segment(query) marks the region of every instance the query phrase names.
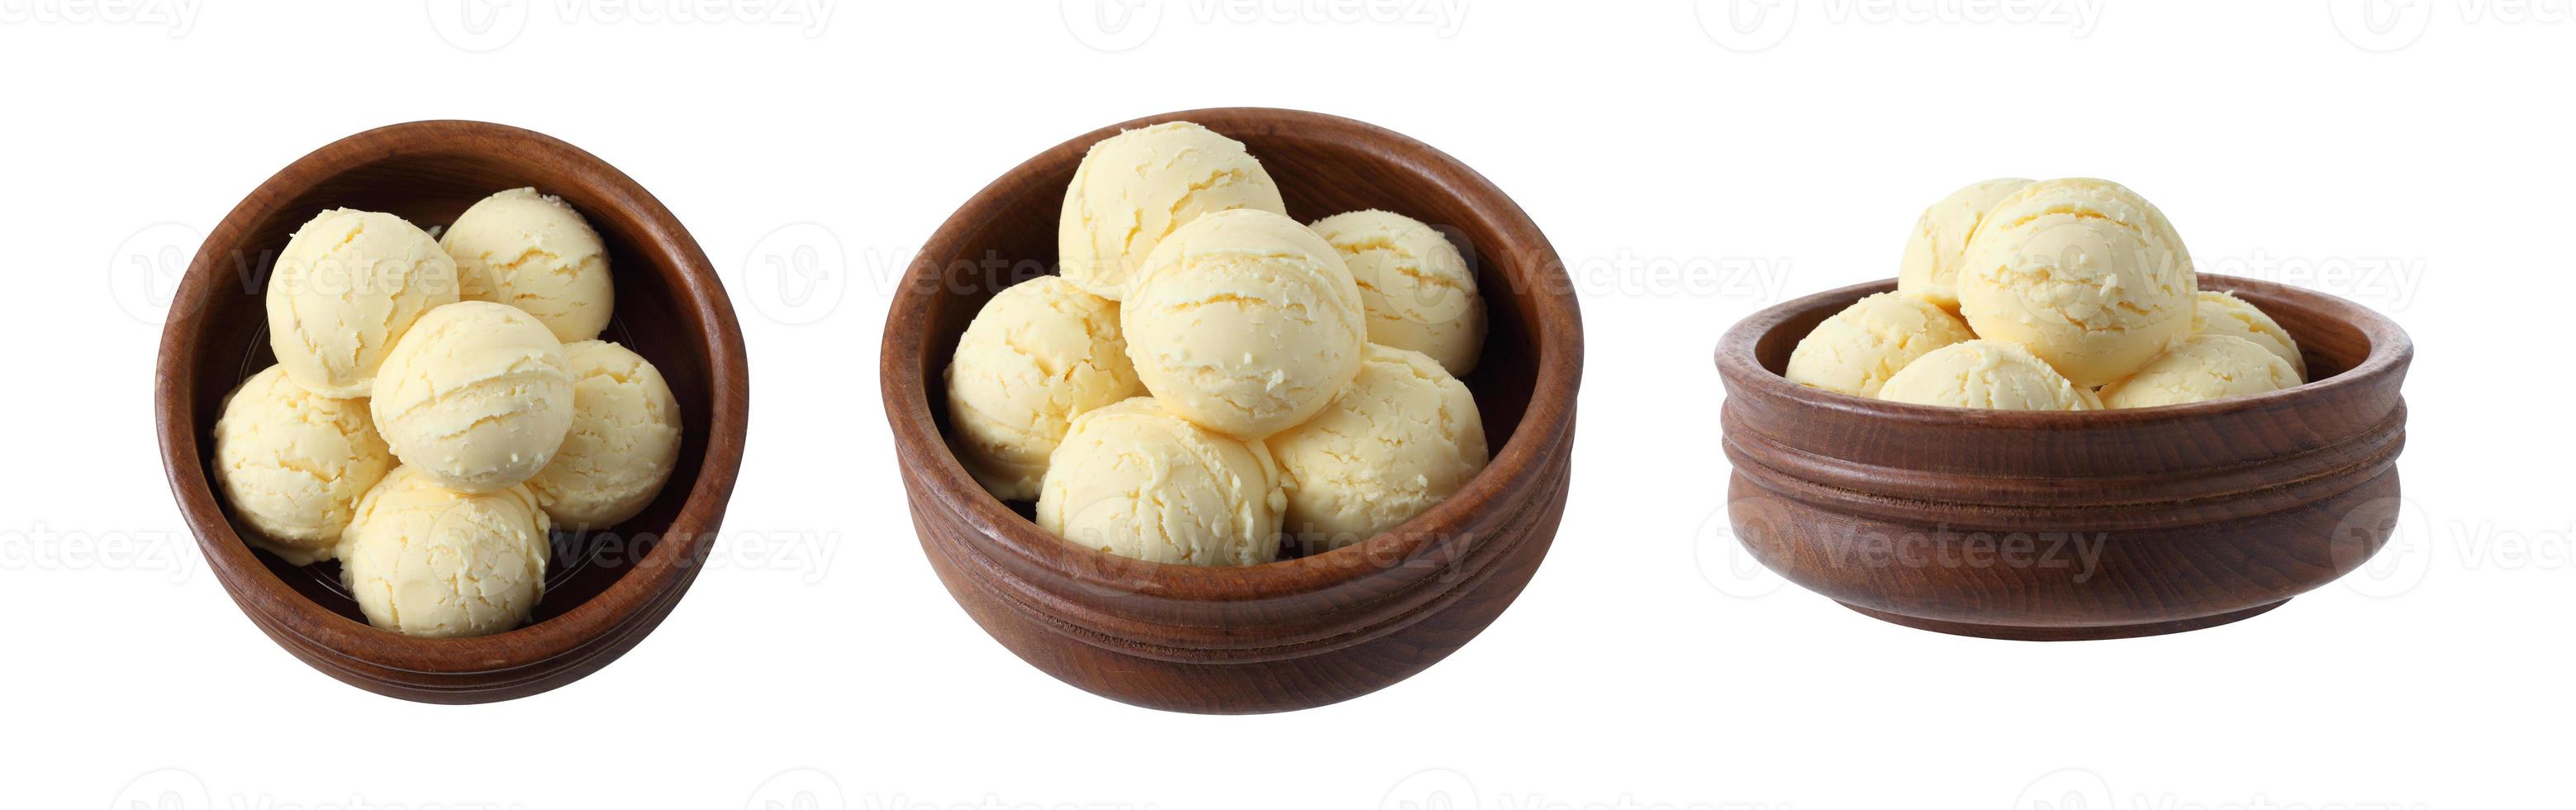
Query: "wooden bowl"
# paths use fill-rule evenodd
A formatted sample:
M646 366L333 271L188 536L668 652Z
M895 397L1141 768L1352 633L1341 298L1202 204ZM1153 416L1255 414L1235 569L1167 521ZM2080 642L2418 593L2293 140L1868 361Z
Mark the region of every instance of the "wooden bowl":
M686 591L709 553L738 471L746 422L748 365L735 313L706 256L667 208L627 176L587 152L545 135L493 123L425 120L370 130L333 142L292 163L249 194L207 237L174 298L161 344L155 384L157 428L172 492L218 579L252 621L288 651L334 678L384 695L436 703L488 702L536 694L576 680L612 662L654 628ZM603 335L649 358L665 376L682 410L684 434L678 467L656 501L637 517L599 532L556 534L544 597L526 627L480 638L419 639L372 628L339 582L336 562L297 567L247 546L223 499L210 485L211 434L224 396L248 376L276 362L267 344L263 294L276 255L298 227L321 210L341 206L393 213L424 227L448 224L471 204L496 191L529 185L566 199L598 230L612 259L616 316Z
M1863 296L1892 289L1893 281L1849 287L1777 305L1738 322L1724 337L1715 357L1728 394L1722 410L1725 450L1733 466L1729 514L1737 536L1758 559L1786 578L1870 616L1920 629L2005 639L2064 640L2130 637L2196 630L2251 617L2359 567L2385 542L2392 527L2405 415L2400 387L2413 350L2400 327L2374 311L2331 296L2256 280L2203 275L2201 288L2231 291L2275 317L2299 342L2313 381L2296 388L2251 397L2146 409L2073 413L1971 410L1902 404L1805 388L1780 376L1790 352L1815 324Z
M1297 111L1235 108L1190 111L1142 118L1083 134L1025 161L970 199L931 237L892 302L883 344L883 393L917 532L927 556L953 596L997 640L1042 671L1093 693L1151 708L1210 714L1298 710L1360 696L1409 677L1455 651L1496 618L1530 579L1552 540L1565 503L1582 351L1580 319L1571 284L1550 244L1520 208L1479 174L1426 144L1362 122ZM1252 567L1204 568L1143 562L1076 546L1046 532L970 479L942 438L947 422L942 374L962 332L987 298L1011 284L1051 271L1063 192L1089 145L1124 129L1175 120L1192 120L1247 144L1279 183L1291 215L1302 221L1374 206L1443 226L1469 250L1492 321L1482 363L1468 378L1495 453L1491 465L1452 498L1392 531L1344 549Z

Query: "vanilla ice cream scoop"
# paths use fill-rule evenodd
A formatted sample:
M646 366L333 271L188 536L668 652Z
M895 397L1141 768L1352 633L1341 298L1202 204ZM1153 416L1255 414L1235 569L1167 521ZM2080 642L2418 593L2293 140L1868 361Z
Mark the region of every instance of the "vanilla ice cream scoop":
M1035 521L1042 528L1080 546L1146 561L1203 566L1240 566L1269 562L1276 559L1284 497L1274 459L1260 442L1244 442L1198 426L1164 409L1151 397L1138 397L1078 415L1051 459L1036 506Z
M457 265L461 299L509 304L535 316L561 342L569 343L596 338L611 319L613 296L608 257L601 239L579 213L559 198L540 194L533 188L519 188L496 193L469 207L443 234L439 244Z
M1411 218L1377 209L1337 214L1309 226L1341 253L1359 288L1368 319L1367 336L1372 343L1425 353L1455 376L1466 376L1477 366L1486 332L1486 314L1473 271L1460 250L1442 232Z
M1312 419L1270 438L1267 443L1286 478L1285 530L1310 550L1328 550L1352 545L1393 528L1431 508L1461 488L1487 465L1488 450L1478 408L1468 389L1430 357L1415 351L1371 345L1361 370L1345 393Z
M1202 426L1254 442L1305 420L1330 403L1358 372L1366 347L1365 310L1352 275L1336 250L1311 230L1282 215L1261 210L1240 209L1203 216L1165 238L1150 257L1120 315L1127 352L1143 385L1170 410Z
M1957 190L1923 210L1905 247L1900 266L1898 291L1954 312L1958 310L1957 275L1969 235L1997 204L2034 181L2021 178L1998 178L1977 183Z
M945 373L952 442L961 462L988 491L1005 500L1035 500L1050 456L1076 415L1139 395L1145 391L1127 355L1119 324L1119 305L1089 293L1057 276L1043 276L1008 287L986 303L965 331Z
M1058 244L1061 276L1087 291L1114 301L1125 300L1133 275L1162 239L1203 214L1247 207L1285 216L1286 208L1274 180L1242 144L1190 122L1177 121L1128 130L1094 144L1085 155L1067 189L1059 216Z
M546 466L563 442L576 413L573 380L562 346L535 317L506 305L469 300L441 307L422 317L385 358L369 403L378 428L401 461L444 487L483 493L521 484Z
M410 636L431 637L480 636L510 630L525 622L540 600L549 556L548 520L527 488L515 486L489 493L464 493L442 487L416 467L404 466L393 470L364 496L338 550L343 582L372 626Z
M574 529L597 529L614 525L634 516L654 500L675 469L682 439L680 408L659 370L632 350L612 342L588 340L563 347L573 381L573 418L570 429L550 462L526 483L554 524Z
M334 398L368 397L373 379L391 346L428 310L460 300L456 264L426 232L399 217L384 213L332 208L301 226L277 257L265 294L270 346L287 376L307 389Z
M2262 347L2291 364L2303 381L2308 371L2294 338L2272 318L2251 303L2223 291L2205 290L2200 292L2196 312L2194 333L2229 335L2246 339Z
M1800 385L1873 398L1890 377L1916 359L1936 349L1977 338L1960 319L1926 300L1898 293L1882 293L1866 296L1818 324L1793 350L1783 375Z
M2302 383L2299 372L2263 345L2233 335L2203 334L2194 336L2174 350L2159 357L2136 374L2104 386L2099 392L2102 403L2109 408L2135 408L2208 401L2250 395L2294 387Z
M2142 197L2117 184L2101 180L2074 178L2036 182L2012 194L1989 213L1971 237L1958 274L1960 308L1979 337L2021 344L2080 386L2095 386L2130 375L2190 335L2197 299L2196 278L2182 241L2166 218Z
M300 566L331 557L360 497L393 467L393 455L373 425L363 400L328 398L311 392L287 378L280 366L273 365L249 378L227 396L214 430L214 479L238 518L255 530L243 540Z
M1924 405L2005 410L2046 410L2069 411L2097 410L2103 407L2092 391L2074 384L2020 344L1990 340L1970 340L1934 350L1904 366L1880 388L1878 399Z

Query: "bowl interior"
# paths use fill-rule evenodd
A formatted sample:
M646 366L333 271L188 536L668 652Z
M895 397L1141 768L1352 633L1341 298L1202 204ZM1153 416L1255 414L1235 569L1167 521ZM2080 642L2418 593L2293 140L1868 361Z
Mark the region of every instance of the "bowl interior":
M1533 284L1507 270L1526 258L1498 253L1504 243L1490 214L1479 212L1462 192L1412 165L1419 158L1387 144L1358 139L1321 137L1305 128L1252 121L1230 123L1210 115L1192 119L1243 143L1278 183L1290 217L1305 223L1348 211L1375 208L1412 217L1442 230L1470 261L1488 314L1488 333L1477 369L1462 379L1476 400L1492 455L1499 459L1531 403L1542 349L1534 325L1540 322ZM1055 272L1058 215L1081 154L1077 149L1044 167L1039 180L1007 193L995 215L973 224L964 244L981 247L978 260L954 262L942 270L943 289L928 315L922 366L914 370L925 383L932 414L943 436L949 431L943 370L964 330L987 300L1012 284ZM1284 541L1281 559L1293 559L1304 550ZM1034 505L1020 501L1009 506L1025 518Z
M445 226L475 202L496 191L527 186L564 198L600 233L608 253L614 288L614 317L601 336L636 351L660 369L681 408L683 438L679 461L670 480L650 507L620 525L579 533L555 531L545 594L528 626L543 622L601 594L640 562L668 531L695 485L706 456L712 407L712 358L707 325L690 313L681 277L684 260L656 249L640 212L626 209L604 184L555 163L481 150L408 150L351 166L254 211L240 239L217 255L219 278L208 294L203 331L196 336L188 373L195 375L194 423L199 449L211 459L212 431L224 396L249 376L275 363L265 324L264 289L278 252L297 228L323 209L342 207L394 213L425 229ZM336 561L298 567L262 551L254 554L286 586L332 612L363 624L363 615L341 585ZM252 532L223 505L237 535Z
M2226 291L2251 303L2278 322L2295 340L2308 368L2307 383L2312 384L2336 377L2360 365L2374 350L2369 333L2312 297L2288 295L2268 284L2227 276L2202 274L2197 278L2201 289ZM1785 314L1778 326L1759 336L1754 345L1755 358L1761 367L1776 375L1784 375L1787 361L1796 346L1816 325L1865 295L1894 289L1893 281L1856 288L1858 293Z

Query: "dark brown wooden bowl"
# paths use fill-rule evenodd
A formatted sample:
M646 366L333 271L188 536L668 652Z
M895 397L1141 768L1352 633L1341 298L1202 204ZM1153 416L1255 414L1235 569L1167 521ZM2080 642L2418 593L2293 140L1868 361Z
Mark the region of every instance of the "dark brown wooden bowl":
M472 703L518 698L561 686L607 665L653 629L685 593L709 553L738 471L747 417L747 362L735 311L704 253L667 208L627 176L585 151L545 135L493 123L425 120L379 128L338 140L295 161L250 193L207 237L174 297L161 343L155 383L157 428L172 492L218 579L251 620L288 651L334 678L381 694L423 702ZM268 348L262 294L277 253L300 225L323 209L342 206L397 214L425 228L449 223L468 206L495 191L531 185L569 201L599 232L611 257L616 317L603 336L634 349L660 369L682 409L684 432L678 467L657 500L635 518L598 532L556 534L545 594L528 626L497 635L457 639L412 638L370 627L339 582L336 562L297 567L247 546L223 499L210 485L211 434L223 397L242 380L276 361Z
M1715 357L1728 394L1722 410L1725 451L1735 470L1729 488L1731 522L1740 541L1775 573L1870 616L1925 630L2007 639L2066 640L2144 636L2205 628L2257 615L2361 566L2390 536L2406 410L2399 390L2414 350L2404 330L2376 312L2332 296L2256 280L2204 275L2200 286L2235 293L2273 316L2299 343L2312 377L2305 386L2251 397L2146 409L2073 413L1971 410L1902 404L1805 388L1779 374L1795 344L1820 321L1863 296L1893 289L1893 281L1850 287L1794 300L1747 317L1725 334Z
M884 399L917 532L933 568L966 611L1004 646L1050 675L1100 695L1151 708L1208 713L1255 713L1309 708L1363 695L1409 677L1455 651L1496 618L1530 579L1552 541L1566 498L1583 340L1577 304L1558 255L1523 211L1481 175L1426 144L1365 123L1305 111L1235 108L1180 112L1129 121L1075 137L1019 165L966 202L925 245L890 308L881 363ZM943 373L960 335L986 299L1010 284L1052 271L1063 192L1089 145L1120 130L1185 119L1246 143L1279 183L1291 215L1303 222L1350 210L1381 207L1447 228L1472 259L1492 322L1481 365L1467 379L1496 455L1487 469L1447 501L1395 530L1341 550L1243 568L1203 568L1141 562L1064 542L979 487L947 448Z

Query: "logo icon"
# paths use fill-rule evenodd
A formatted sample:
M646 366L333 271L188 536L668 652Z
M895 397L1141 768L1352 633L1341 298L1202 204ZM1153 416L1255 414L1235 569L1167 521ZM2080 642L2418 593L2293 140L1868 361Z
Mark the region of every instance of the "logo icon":
M767 780L754 790L744 805L744 810L847 810L847 801L837 781L828 774L817 770L801 768L780 773Z
M2362 50L2378 53L2392 52L2408 47L2420 39L2429 26L2433 13L2431 0L2328 0L2328 13L2333 25L2343 38Z
M2115 807L2115 798L2107 781L2098 774L2086 769L2069 767L2045 774L2027 785L2011 806L2015 810L2110 810Z
M785 225L769 233L753 246L743 264L744 286L755 308L775 322L788 325L807 325L831 316L847 293L851 278L846 252L836 232L819 224L807 222Z
M525 28L529 15L529 0L425 0L430 23L440 37L452 46L467 52L486 52L496 50L511 44Z
M198 777L187 771L174 768L165 768L143 774L130 782L115 797L109 806L114 810L210 810L215 806L209 789Z
M194 251L203 240L203 234L190 226L173 221L148 226L128 237L111 256L107 275L111 296L124 313L144 323L157 323L164 316L187 269Z
M1474 784L1464 774L1448 769L1432 769L1418 772L1400 781L1389 790L1379 805L1380 810L1465 810L1482 806Z
M1787 38L1795 21L1797 8L1794 0L1696 0L1694 4L1700 28L1707 37L1728 50L1746 53L1760 52L1775 47Z
M2330 535L2330 556L2337 567L2354 569L2339 580L2350 591L2371 598L2392 598L2410 592L2426 578L2433 556L2433 525L2429 516L2414 502L2398 495L2370 500L2345 515ZM2377 545L2385 535L2385 545Z
M1064 22L1069 32L1086 46L1102 52L1122 52L1140 47L1153 37L1160 25L1163 9L1162 0L1060 0Z
M1693 538L1696 561L1702 577L1721 594L1741 599L1761 598L1779 590L1787 581L1762 563L1747 544L1755 542L1773 542L1768 522L1747 502L1738 502L1725 509L1714 511L1703 520ZM1745 509L1748 535L1739 537L1732 522L1731 510Z

